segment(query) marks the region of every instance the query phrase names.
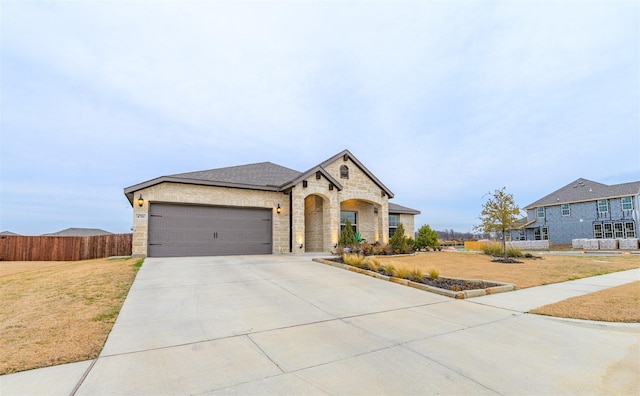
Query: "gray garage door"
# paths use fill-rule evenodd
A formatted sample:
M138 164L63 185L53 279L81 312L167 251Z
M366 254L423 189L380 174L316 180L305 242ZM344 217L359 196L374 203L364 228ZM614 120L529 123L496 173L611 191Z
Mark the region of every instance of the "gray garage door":
M149 217L149 225L148 256L155 257L232 255L272 254L272 211L268 209L183 205L151 203Z

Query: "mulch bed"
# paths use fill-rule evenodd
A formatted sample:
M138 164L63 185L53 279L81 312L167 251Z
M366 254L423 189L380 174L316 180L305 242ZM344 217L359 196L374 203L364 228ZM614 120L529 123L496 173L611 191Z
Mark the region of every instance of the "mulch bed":
M491 287L500 286L500 284L482 281L471 281L459 279L447 278L438 278L434 279L426 277L420 282L430 286L436 287L447 290L456 291L460 291L480 289L485 289Z

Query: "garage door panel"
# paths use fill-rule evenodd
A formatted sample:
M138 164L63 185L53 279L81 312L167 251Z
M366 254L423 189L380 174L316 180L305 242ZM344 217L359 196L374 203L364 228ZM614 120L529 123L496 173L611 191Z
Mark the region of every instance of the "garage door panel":
M253 254L272 254L272 232L271 209L265 209L161 204L152 203L150 207L149 226L149 256L187 256Z

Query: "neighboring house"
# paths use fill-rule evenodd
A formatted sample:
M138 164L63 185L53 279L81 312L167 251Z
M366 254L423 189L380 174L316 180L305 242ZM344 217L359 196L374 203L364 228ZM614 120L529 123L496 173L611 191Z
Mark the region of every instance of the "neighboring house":
M640 204L640 181L613 185L607 185L581 178L571 183L525 207L527 214L526 220L518 229L511 232L511 240L549 240L555 244L571 244L573 239L615 239L638 238L638 227L640 220L638 208Z
M164 176L125 188L124 192L133 208L133 254L148 256L196 256L246 254L267 254L285 252L327 252L335 249L342 228L348 218L356 231L369 242L388 243L390 233L402 222L407 236L413 236L414 217L419 211L388 203L394 194L354 156L347 149L304 172L297 171L267 162Z
M71 236L76 237L108 235L112 235L112 233L101 229L87 228L68 228L66 229L52 233L42 234L42 236Z
M20 236L19 234L9 231L2 231L1 233L0 231L0 236Z

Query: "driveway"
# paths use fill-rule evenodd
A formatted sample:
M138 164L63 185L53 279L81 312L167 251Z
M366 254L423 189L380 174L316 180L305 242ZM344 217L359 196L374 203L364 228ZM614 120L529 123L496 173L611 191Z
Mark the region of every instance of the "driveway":
M612 325L528 315L508 306L508 293L467 300L456 300L313 262L310 256L273 255L189 258L146 258L99 359L79 368L86 374L72 392L78 395L142 394L317 394L322 395L435 394L637 394L639 390L640 354L638 325Z

